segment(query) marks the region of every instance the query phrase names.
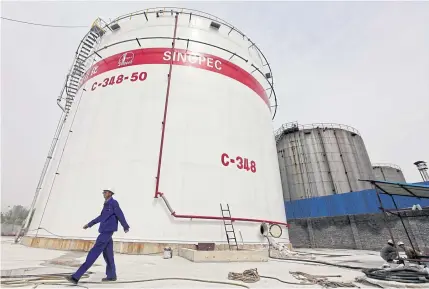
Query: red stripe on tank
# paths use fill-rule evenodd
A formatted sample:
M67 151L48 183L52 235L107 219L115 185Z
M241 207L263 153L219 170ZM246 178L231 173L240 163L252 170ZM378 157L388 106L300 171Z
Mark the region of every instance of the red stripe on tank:
M263 87L251 74L240 67L222 58L213 55L201 53L195 53L188 50L180 49L175 49L173 63L175 65L189 66L202 69L221 74L240 82L256 92L267 105L270 109L270 102ZM170 65L172 51L168 48L146 48L133 50L113 55L102 60L93 65L83 76L81 86L90 79L103 73L113 70L129 66L149 64L161 64Z

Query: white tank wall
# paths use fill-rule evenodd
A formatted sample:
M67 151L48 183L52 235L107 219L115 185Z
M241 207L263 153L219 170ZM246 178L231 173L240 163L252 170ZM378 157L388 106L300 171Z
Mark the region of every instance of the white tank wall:
M169 64L128 65L108 71L89 79L78 93L61 137L38 200L28 235L52 237L46 230L36 230L39 226L59 236L87 239L96 238L97 229L81 230L82 226L98 215L103 205L101 190L107 187L112 187L131 227L129 234L123 234L122 229L115 235L116 239L155 242L226 242L223 223L218 221L175 219L170 215L161 198L154 199L157 168ZM174 65L172 75L159 191L165 194L176 213L221 216L219 203L229 204L233 217L255 218L286 222L278 163L269 107L256 92L237 80L219 73L191 66ZM189 16L180 15L177 36L212 43L237 53L251 60L247 63L235 57L231 61L249 73L246 79L252 79L250 62L261 67L260 59L246 41L234 31L228 36L229 29L222 25L218 32L209 29L210 20L193 17L189 26ZM156 18L151 14L147 23L143 15L119 22L121 29L113 33L108 32L102 39L100 47L131 38L157 36L173 36L174 16ZM121 74L128 76L137 71L147 72L147 80L132 82L128 81L112 86L92 88L93 83ZM221 156L224 152L233 157L240 156L256 162L257 172L236 169L231 163L227 168L221 164ZM236 234L240 229L245 243L265 242L259 235L259 224L235 222ZM111 56L116 62L125 51L139 49L136 41L113 46L99 53L105 58ZM221 58L224 66L231 55L215 48L190 43L188 52L200 52ZM171 48L171 40L141 40L142 48ZM266 89L266 81L254 72L253 77ZM186 42L177 41L176 48L186 49ZM287 229L282 237L288 239Z

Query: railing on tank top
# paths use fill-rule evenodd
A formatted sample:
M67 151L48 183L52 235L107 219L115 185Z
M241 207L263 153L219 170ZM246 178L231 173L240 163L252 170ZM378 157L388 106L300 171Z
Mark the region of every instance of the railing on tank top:
M358 130L350 126L341 124L333 123L315 123L303 125L301 125L296 122L289 122L291 123L286 123L284 124L274 132L276 142L280 141L280 140L285 133L307 129L313 129L317 128L322 129L340 129L345 130L360 136L360 134Z
M265 87L265 91L270 91L268 97L270 101L270 107L272 110L272 118L274 119L277 109L277 97L274 88L274 79L272 73L271 66L262 52L244 33L225 21L213 15L196 10L173 7L166 7L164 8L154 8L130 13L119 17L108 23L102 22L106 24L100 28L105 29L110 29L110 25L120 21L129 19L136 16L145 15L146 21L150 21L148 15L154 14L158 15L161 13L171 13L173 16L175 13L187 15L190 17L195 16L219 22L221 24L231 29L228 34L234 31L239 34L250 43L249 49L253 46L257 51L259 57L262 57L262 69L250 62L250 65L253 70L248 72L252 74L257 71L267 83L268 87ZM158 39L173 40L173 37L161 36L155 36L153 37L142 37L129 39L120 41L104 46L91 54L87 57L89 58L97 56L99 59L103 59L101 52L111 47L126 43L135 42L138 47L142 46L141 41ZM230 54L229 60L235 57L240 59L247 64L249 64L249 60L239 54L225 48L206 42L184 38L176 37L175 41L187 41L187 49L190 43L195 43L209 46L221 50ZM262 71L266 67L266 72Z
M382 167L388 167L393 168L397 170L402 171L402 170L398 165L390 163L373 163L372 166L373 168Z

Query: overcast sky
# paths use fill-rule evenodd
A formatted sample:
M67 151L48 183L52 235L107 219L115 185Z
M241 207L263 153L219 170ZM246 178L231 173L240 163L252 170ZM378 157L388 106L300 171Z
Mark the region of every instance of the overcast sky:
M276 128L285 122L298 121L303 124L317 122L334 122L353 126L361 132L372 162L386 162L398 164L403 170L407 181L421 181L413 162L419 160L429 160L429 2L412 3L366 2L355 3L339 2L324 3L318 2L184 2L180 3L150 2L1 2L1 16L28 21L58 25L89 25L99 16L105 19L114 18L119 15L147 8L171 5L202 10L224 19L242 30L262 49L272 66L279 103L279 109L274 124ZM60 114L56 102L79 41L87 30L46 28L9 22L1 20L1 127L2 209L13 204L30 205Z

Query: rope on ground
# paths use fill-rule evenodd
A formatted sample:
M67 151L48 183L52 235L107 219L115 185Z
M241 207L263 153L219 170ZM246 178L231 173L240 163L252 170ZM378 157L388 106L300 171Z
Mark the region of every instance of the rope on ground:
M228 277L229 280L233 280L240 281L247 283L254 283L258 282L261 278L277 280L278 281L286 284L297 285L314 285L314 283L304 282L300 282L300 283L285 281L280 279L276 277L267 276L259 275L257 270L256 268L254 269L250 269L246 270L241 273L229 272Z
M297 279L303 281L305 281L314 285L316 284L321 286L325 288L331 288L348 287L348 288L355 287L359 287L357 286L351 282L329 281L326 277L313 275L307 273L301 272L297 271L299 272L288 272Z
M247 283L254 283L259 281L260 279L260 277L258 273L256 268L254 269L249 269L242 272L244 273L239 273L229 272L228 277L229 280L233 280L240 281Z

